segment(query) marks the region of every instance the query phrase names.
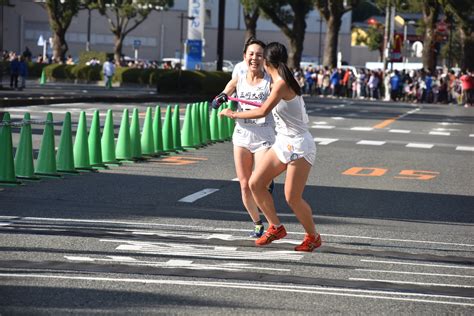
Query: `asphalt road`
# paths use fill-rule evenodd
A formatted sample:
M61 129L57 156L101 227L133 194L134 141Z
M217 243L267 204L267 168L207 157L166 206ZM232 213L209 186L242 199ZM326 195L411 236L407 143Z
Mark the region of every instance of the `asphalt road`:
M473 224L474 110L445 105L416 105L332 99L307 99L311 130L317 144L317 160L308 181L304 196L313 208L318 230L323 238L323 246L313 253L298 253L291 250L303 238L303 230L285 203L283 195L284 176L278 178L274 195L279 214L289 233L288 237L265 248L256 248L247 235L252 227L240 201L240 193L233 165L231 142L217 143L200 149L76 176L30 182L21 187L0 189L0 314L175 314L226 315L242 314L261 315L367 314L452 314L471 315L474 311L474 243ZM114 109L117 129L122 109L137 107L143 112L148 104L89 104L78 103L3 109L19 120L27 110L34 119L43 119L49 110L59 122L66 111L71 111L76 122L80 111L86 110L90 120L94 109ZM39 148L43 126L34 127L33 147ZM14 129L14 145L18 140L18 130Z

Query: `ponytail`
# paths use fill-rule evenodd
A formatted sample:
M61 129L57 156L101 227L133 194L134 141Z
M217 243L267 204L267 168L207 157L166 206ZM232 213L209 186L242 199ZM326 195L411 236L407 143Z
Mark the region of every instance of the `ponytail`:
M301 88L297 81L296 80L293 74L286 64L287 63L280 62L278 65L278 73L284 80L286 84L290 86L290 87L297 95L301 95Z
M288 56L285 46L280 43L276 42L272 42L265 47L264 54L264 58L266 63L271 65L277 69L279 75L285 82L297 95L301 95L301 88L300 86L294 77L291 71L286 64Z

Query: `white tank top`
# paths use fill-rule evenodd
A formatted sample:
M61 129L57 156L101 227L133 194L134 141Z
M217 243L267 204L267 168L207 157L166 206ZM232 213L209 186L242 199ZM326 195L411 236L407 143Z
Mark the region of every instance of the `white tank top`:
M270 93L271 78L268 74L264 73L264 78L256 85L251 85L247 82L246 77L246 72L241 75L239 74L236 90L237 98L255 102L262 103L266 100ZM237 119L236 123L241 126L250 127L274 126L274 121L272 116L273 115L269 114L265 117L256 119ZM255 109L257 107L239 102L238 105L238 111L243 111Z
M275 129L278 134L289 136L296 136L301 135L308 132L308 125L309 119L306 110L305 104L302 96L296 95L294 98L288 101L281 99L279 103L273 108L272 113L273 114L276 127Z

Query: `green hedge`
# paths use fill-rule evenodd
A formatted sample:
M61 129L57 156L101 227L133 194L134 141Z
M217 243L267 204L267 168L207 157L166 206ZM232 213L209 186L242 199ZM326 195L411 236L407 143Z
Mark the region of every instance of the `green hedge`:
M122 84L129 84L144 85L152 87L157 87L158 92L164 94L217 94L222 91L227 83L231 78L231 73L212 71L184 71L157 69L142 69L123 67L118 67L112 81ZM95 82L103 80L102 66L88 66L80 64L76 65L54 64L47 65L43 64L29 63L29 77L33 78L40 77L43 68L48 80L67 81ZM8 75L9 69L9 62L3 62L4 73Z

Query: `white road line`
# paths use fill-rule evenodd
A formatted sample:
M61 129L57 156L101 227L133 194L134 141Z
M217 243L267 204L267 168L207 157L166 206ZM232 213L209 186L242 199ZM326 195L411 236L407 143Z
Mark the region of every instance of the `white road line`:
M436 273L418 272L401 271L387 270L367 269L354 269L357 271L369 272L382 273L402 274L413 275L437 276L442 277L448 277L467 278L474 278L474 276L468 275L445 274Z
M445 125L443 126L450 125L461 125L460 123L448 122L442 122L437 124L441 125Z
M436 283L416 282L403 281L393 280L378 279L358 278L349 278L349 280L358 281L380 282L384 282L398 284L410 284L414 285L435 286L452 287L465 288L474 288L474 286L468 285L448 284Z
M367 145L380 146L385 144L387 142L383 141L376 141L366 140L362 140L358 142L355 144L360 145Z
M408 134L406 133L411 133L411 130L394 129L389 129L391 130L387 130L391 133L403 133Z
M316 121L318 122L313 122L314 125L325 125L328 123L324 121Z
M432 135L448 136L452 135L451 134L450 132L446 132L434 131L430 131L429 134Z
M179 202L190 203L192 203L199 199L200 199L219 190L220 189L209 188L207 188L187 196L179 200Z
M474 137L474 134L469 134L469 137Z
M323 129L334 129L335 127L336 126L324 125L316 125L312 126L312 128Z
M439 242L435 241L419 240L402 239L384 238L379 237L357 236L347 235L327 234L320 234L323 236L333 237L337 237L353 239L365 239L376 240L387 241L404 242L402 243L411 242L413 243L432 244L446 245L453 246L457 246L474 247L474 244L451 243L447 242Z
M374 260L363 259L359 260L362 262L375 263L380 263L400 265L418 266L431 267L449 268L458 269L474 269L474 267L469 266L455 265L444 265L440 264L424 263L404 262L395 261L381 260Z
M457 145L456 150L461 151L474 151L474 147L466 146L458 146Z
M335 288L330 288L314 286L297 286L299 285L287 286L278 284L264 283L260 283L261 286L257 287L253 283L221 282L191 281L177 280L160 280L152 279L96 277L90 276L83 276L32 274L4 273L0 273L0 277L51 279L62 280L71 280L92 281L131 283L144 284L184 286L209 287L235 289L244 289L256 291L273 291L295 293L300 293L315 294L346 297L364 298L399 301L452 305L465 306L474 306L474 303L469 303L471 297L466 297L413 293L407 293L384 291ZM468 301L466 302L446 301L430 299L411 298L417 296L432 298L437 298L460 299Z
M353 127L351 128L350 129L350 130L359 131L371 131L374 129L371 127Z
M405 146L411 148L417 148L430 149L435 145L431 144L417 143L409 143Z
M331 119L338 120L343 120L346 118L342 117L331 117Z
M127 221L119 221L92 219L53 218L33 217L4 216L0 216L3 219L9 219L21 222L22 219L26 221L31 220L41 221L62 222L80 223L105 224L115 224L126 225L143 226L172 227L176 227L193 229L202 230L202 226L171 224L167 224L147 222ZM422 240L401 239L353 235L329 234L324 234L323 232L322 237L335 237L353 239L388 241L407 243L412 243L431 244L451 246L474 247L474 244L457 243ZM211 229L215 231L236 231L245 232L249 229L239 229L216 227L206 227L206 230ZM294 217L294 214L281 214L282 217ZM305 233L299 232L293 232L289 231L288 233L302 235ZM240 210L233 212L228 212L234 214L241 214Z
M141 266L149 266L167 268L180 268L196 270L214 270L233 271L256 270L287 272L291 271L291 269L281 269L277 268L252 266L252 265L244 263L230 263L208 264L196 263L191 260L172 259L167 261L158 262L160 261L148 261L138 260L132 257L116 256L108 256L105 258L95 258L84 256L85 257L77 256L63 256L68 260L82 262L112 262L121 264Z
M338 139L328 138L314 138L314 141L320 145L327 145L334 142L338 141Z

